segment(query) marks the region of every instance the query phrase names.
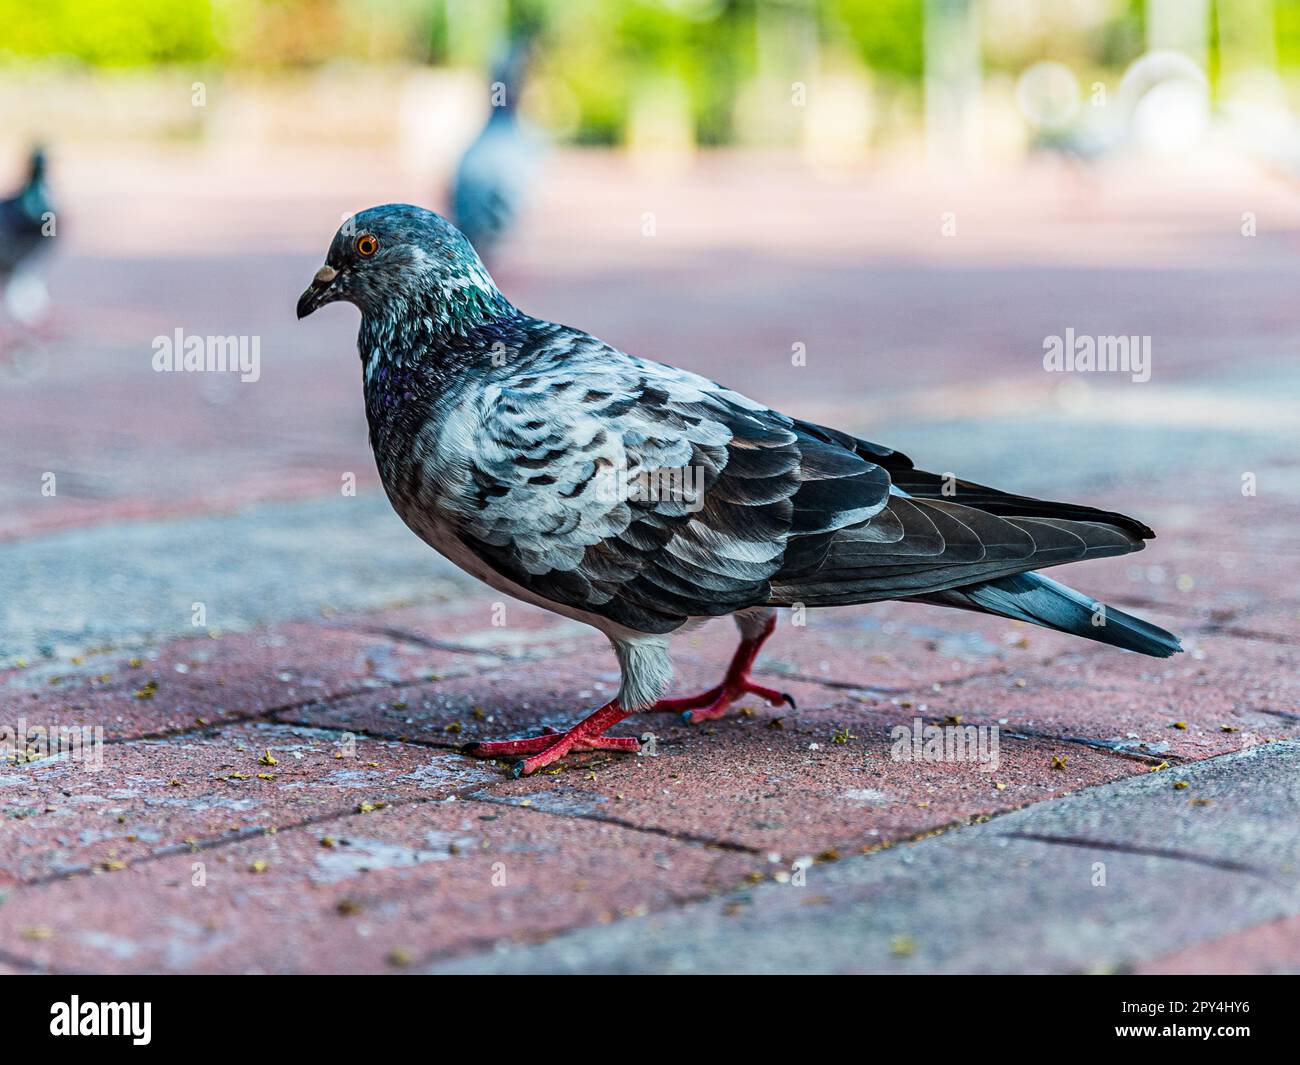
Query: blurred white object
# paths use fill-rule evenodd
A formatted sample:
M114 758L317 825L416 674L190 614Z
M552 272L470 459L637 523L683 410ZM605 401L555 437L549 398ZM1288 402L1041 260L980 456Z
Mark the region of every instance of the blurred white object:
M1025 70L1017 82L1017 105L1034 132L1030 141L1034 150L1056 154L1071 162L1090 162L1127 148L1160 155L1183 155L1202 145L1210 126L1209 85L1202 70L1192 58L1178 50L1145 53L1128 67L1112 100L1095 88L1086 105L1074 72L1054 61L1039 62Z
M1080 106L1080 85L1070 67L1056 61L1041 61L1024 70L1017 82L1016 99L1022 114L1038 130L1062 130L1078 117Z
M1189 150L1199 142L1207 128L1209 116L1208 102L1204 90L1187 81L1173 80L1154 85L1136 104L1132 119L1133 136L1136 143L1144 149L1164 154L1171 154Z
M1146 53L1129 67L1120 84L1119 97L1132 140L1140 148L1165 154L1183 152L1192 148L1203 138L1209 123L1208 83L1200 67L1186 54L1172 50Z
M50 302L48 289L42 276L35 269L20 269L12 275L4 289L4 307L9 316L15 321L26 326L33 326L44 318Z

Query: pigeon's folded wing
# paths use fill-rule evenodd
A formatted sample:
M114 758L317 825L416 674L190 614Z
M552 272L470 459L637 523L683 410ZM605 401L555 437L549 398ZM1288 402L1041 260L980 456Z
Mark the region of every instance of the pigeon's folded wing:
M689 373L621 356L616 360L526 376L485 391L468 457L469 483L456 502L460 540L501 574L546 599L595 613L639 631L669 632L690 617L719 615L765 602L791 536L827 534L862 522L886 506L889 476L880 466L831 441L802 431L790 419Z
M883 466L893 485L886 508L867 522L826 535L810 535L790 542L783 567L771 580L772 604L839 605L919 596L1063 563L1138 551L1154 533L1141 522L1118 513L1008 493L954 477L916 469L906 455L825 427L795 421L798 430L835 443Z
M690 373L612 353L616 358L564 365L487 388L476 416L466 489L455 503L461 542L501 574L545 599L594 613L642 632L669 632L691 617L721 615L756 605L833 605L912 597L1060 563L1139 550L1149 529L1121 515L1019 496L915 469L906 456L837 431L789 418Z

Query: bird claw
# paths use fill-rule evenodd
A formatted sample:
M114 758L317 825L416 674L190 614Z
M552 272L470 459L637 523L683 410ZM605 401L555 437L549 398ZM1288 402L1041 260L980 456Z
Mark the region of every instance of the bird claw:
M469 743L461 749L466 753L481 758L522 757L511 770L515 777L525 776L557 761L571 752L607 750L634 753L640 750L640 742L634 737L618 737L602 735L603 730L617 721L602 720L595 726L590 717L564 733L549 727L540 735L514 740Z
M491 758L533 754L544 750L555 742L554 737L562 734L557 730L548 726L538 735L513 740L499 741L477 741L465 744L461 748L464 753L478 757Z
M697 696L666 700L657 703L652 709L656 711L679 712L686 723L696 724L717 719L723 717L736 701L747 695L755 695L763 699L771 706L777 707L787 703L792 710L797 708L793 695L759 685L746 674L728 678L724 683Z

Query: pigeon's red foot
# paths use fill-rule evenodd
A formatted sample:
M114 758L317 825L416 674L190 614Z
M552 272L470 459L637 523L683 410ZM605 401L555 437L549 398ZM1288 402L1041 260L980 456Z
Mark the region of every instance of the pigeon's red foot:
M775 707L786 703L794 710L796 706L793 696L759 685L750 678L750 671L761 647L775 628L775 617L769 617L759 635L742 640L721 684L699 695L658 701L651 709L656 712L679 712L687 722L698 723L722 717L737 700L748 694L756 695Z
M659 701L652 709L657 712L680 712L685 722L698 723L717 719L725 715L735 702L748 694L756 695L774 707L787 704L794 710L796 705L793 696L758 684L751 679L746 671L733 676L729 673L723 683L699 695Z
M639 748L639 741L634 737L610 737L602 733L628 716L614 700L607 704L564 733L548 728L543 735L516 740L470 743L463 749L468 753L482 758L521 757L512 770L514 777L526 776L557 761L572 751L609 750L635 753Z

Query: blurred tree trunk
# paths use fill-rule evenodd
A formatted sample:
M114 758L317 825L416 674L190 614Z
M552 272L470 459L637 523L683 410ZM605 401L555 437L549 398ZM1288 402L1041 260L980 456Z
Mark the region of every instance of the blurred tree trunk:
M964 168L978 163L982 130L982 72L979 11L976 0L926 0L924 35L926 140L929 158L934 165Z
M1204 73L1208 71L1209 0L1149 0L1146 19L1147 35L1148 51L1171 50L1182 52L1194 60Z

